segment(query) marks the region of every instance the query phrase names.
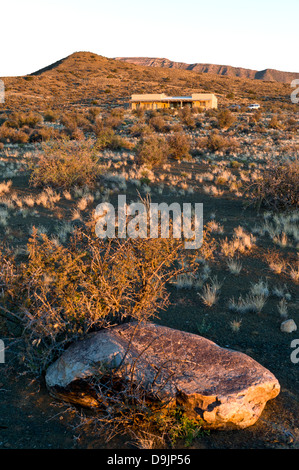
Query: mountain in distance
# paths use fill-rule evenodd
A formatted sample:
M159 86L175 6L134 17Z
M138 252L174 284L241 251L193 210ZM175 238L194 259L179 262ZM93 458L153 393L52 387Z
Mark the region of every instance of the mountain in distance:
M237 77L245 79L252 79L285 83L291 83L292 80L299 79L299 73L287 72L271 69L266 69L260 71L237 67L222 65L197 63L189 64L182 62L177 62L164 58L133 57L117 57L114 59L121 61L142 66L153 67L179 69L188 70L199 73L204 73L232 77Z

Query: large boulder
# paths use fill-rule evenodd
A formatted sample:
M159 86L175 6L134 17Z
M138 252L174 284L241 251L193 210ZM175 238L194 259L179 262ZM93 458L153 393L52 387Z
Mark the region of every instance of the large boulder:
M51 394L64 400L89 406L99 406L101 399L90 385L92 377L112 373L116 376L121 369L123 376L132 378L135 383L141 384L143 388L161 399L167 398L170 403L181 406L188 417L200 420L203 427L213 429L228 429L245 428L255 423L261 414L268 400L277 396L280 391L280 384L272 373L247 355L240 352L224 348L207 339L197 335L149 323L140 325L130 323L90 334L87 338L70 346L55 363L48 368L46 375L46 383Z

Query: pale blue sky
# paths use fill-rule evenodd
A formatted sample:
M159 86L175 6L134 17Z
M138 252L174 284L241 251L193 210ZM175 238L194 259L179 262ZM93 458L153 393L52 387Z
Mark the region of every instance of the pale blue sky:
M0 6L0 76L19 75L28 74L52 63L76 51L88 51L108 57L129 56L165 57L171 60L189 63L199 62L237 66L259 70L266 68L273 68L284 71L299 72L298 45L298 28L299 0L184 0L105 0L9 0Z

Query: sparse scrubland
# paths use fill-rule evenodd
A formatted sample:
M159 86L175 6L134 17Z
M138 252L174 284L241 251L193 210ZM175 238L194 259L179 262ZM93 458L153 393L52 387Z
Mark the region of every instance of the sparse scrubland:
M60 447L108 446L118 438L124 447L128 439L139 447L195 446L216 447L298 447L298 366L290 361L290 344L296 333L286 334L279 329L283 320L292 319L298 324L299 242L298 112L288 100L289 88L283 84L206 76L178 70L149 69L102 58L79 55L38 75L5 79L8 90L6 104L0 104L0 288L0 336L11 346L12 358L9 367L17 372L20 381L40 380L47 367L72 341L82 338L86 333L134 319L139 322L151 319L165 325L205 336L220 345L245 352L273 372L282 385L282 392L274 403L269 403L259 423L233 437L226 433L207 435L180 414L153 409L136 390L130 402L123 395L108 399L111 389L107 390L108 408L100 415L81 417L75 441L59 442ZM103 241L94 236L95 208L101 201L116 204L120 194L137 203L142 198L156 202L202 202L204 211L204 244L198 251L185 250L179 240L144 239ZM218 94L219 110L192 109L131 112L126 105L132 92L168 91L174 95L206 90ZM74 408L43 408L31 395L34 418L38 423L40 413L46 413L53 426L57 422L50 415L66 416L72 425L79 417ZM74 87L74 81L80 83L87 61L89 85ZM259 112L249 112L245 106L253 99L261 104ZM232 111L227 96L232 96L241 108ZM46 404L51 402L43 388L40 392ZM45 88L52 99L42 100ZM26 440L20 437L19 447L26 447ZM63 440L64 434L57 424L57 432Z

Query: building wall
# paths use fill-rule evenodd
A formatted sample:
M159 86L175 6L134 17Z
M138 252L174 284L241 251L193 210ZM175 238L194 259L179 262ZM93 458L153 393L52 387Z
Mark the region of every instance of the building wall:
M197 100L192 102L192 107L198 107L198 108L202 107L206 109L218 108L217 107L217 100L210 99L205 101L201 100L199 101Z
M131 110L142 109L146 110L167 108L171 107L171 102L163 102L159 101L159 97L161 100L161 95L156 95L152 96L153 100L144 101L145 95L132 95L132 99L136 100L131 103ZM198 108L202 107L206 109L217 108L217 98L213 95L209 95L205 97L201 94L193 95L192 107L198 107ZM143 99L137 100L141 96ZM157 101L154 101L156 97ZM177 102L180 103L180 101Z
M169 107L167 103L159 102L145 102L141 101L143 102L133 102L132 105L132 110L141 109L146 109L144 110L151 109L158 109L165 108Z
M216 96L214 94L196 93L197 94L192 94L193 106L194 107L204 107L208 109L213 108L217 108L218 103L217 100Z
M141 109L147 110L154 109L170 108L171 107L171 103L151 102L133 102L131 106L132 110ZM213 107L212 105L212 101L208 101L202 102L204 101L193 101L192 103L192 107L203 107L207 109L209 109Z
M166 96L163 92L162 94L133 94L131 97L132 100L137 101L160 101Z
M192 103L192 107L203 108L207 109L211 108L212 104L210 100L206 100L208 101L193 101Z

